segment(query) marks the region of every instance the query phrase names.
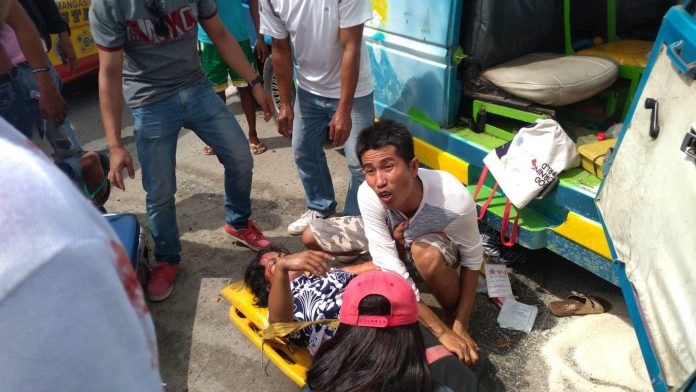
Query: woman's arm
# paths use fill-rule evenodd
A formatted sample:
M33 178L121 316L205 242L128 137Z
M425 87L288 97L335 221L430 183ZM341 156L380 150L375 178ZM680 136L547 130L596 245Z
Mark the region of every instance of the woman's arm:
M307 250L302 252L291 254L281 258L276 262L275 267L271 281L271 289L269 295L268 309L269 313L269 323L292 321L293 317L292 309L293 299L290 289L290 278L289 274L294 271L305 271L315 275L325 277L329 269L327 261L333 259L333 257L323 252Z

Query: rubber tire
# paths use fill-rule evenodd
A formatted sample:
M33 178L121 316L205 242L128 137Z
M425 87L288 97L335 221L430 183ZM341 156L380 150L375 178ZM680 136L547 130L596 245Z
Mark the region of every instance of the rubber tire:
M273 54L269 55L264 64L263 71L264 89L268 95L272 98L275 108L276 112L279 112L280 107L279 94L275 80L275 74L272 61L272 55ZM291 93L291 105L294 105L295 95L295 88L293 83L293 87Z

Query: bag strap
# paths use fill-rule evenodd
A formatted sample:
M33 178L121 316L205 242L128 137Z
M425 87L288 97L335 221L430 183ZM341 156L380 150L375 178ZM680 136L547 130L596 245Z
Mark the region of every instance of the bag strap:
M514 219L511 235L507 241L506 236L510 218L511 203L509 199L507 199L501 224L501 242L507 247L512 247L516 243L516 239L518 234L518 225L519 211L518 209Z
M488 169L486 165L484 165L481 172L473 197L475 201L484 183L487 176L489 170Z
M485 203L481 207L477 220L481 221L485 215L487 210L496 194L498 187L498 183L496 182L489 195ZM484 183L486 178L489 171L486 165L484 165L480 176L473 197L475 201Z

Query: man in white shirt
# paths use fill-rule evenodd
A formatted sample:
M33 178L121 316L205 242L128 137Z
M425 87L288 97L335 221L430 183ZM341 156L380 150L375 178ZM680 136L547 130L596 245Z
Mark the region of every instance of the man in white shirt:
M261 33L273 36L272 59L280 94L278 125L280 133L292 137L293 154L305 192L308 209L300 218L288 226L289 234L300 235L310 220L326 217L335 213L337 205L330 173L323 149L326 138L326 130L335 147L343 146L351 175L343 215L359 215L357 191L364 178L361 165L355 153L355 146L359 132L374 122L373 84L369 58L362 37L364 23L373 17L369 0L260 0ZM298 84L294 110L291 104L291 93L293 86L293 70Z
M311 221L303 236L303 241L308 248L336 254L353 254L369 250L375 266L381 269L395 272L407 279L418 297L418 290L402 260L413 264L445 311L449 326L421 302L420 309L420 321L451 351L459 356L460 360L470 365L478 361L477 346L468 334L468 325L473 305L483 253L476 217L476 205L464 186L451 174L437 170L420 169L414 154L413 139L404 125L390 120L382 120L360 133L356 148L366 177L357 194L362 217L345 217Z
M0 181L6 185L0 187L0 312L0 379L1 389L9 391L162 391L162 384L158 368L157 345L154 326L140 287L128 257L113 230L60 170L29 140L0 117Z

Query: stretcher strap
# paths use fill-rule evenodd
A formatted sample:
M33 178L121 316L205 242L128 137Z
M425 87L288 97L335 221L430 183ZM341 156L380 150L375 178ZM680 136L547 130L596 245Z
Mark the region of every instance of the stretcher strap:
M279 322L273 323L268 327L261 331L260 335L263 340L272 340L278 338L282 338L292 333L314 325L326 325L333 329L337 329L340 321L336 319L324 319L308 322Z

